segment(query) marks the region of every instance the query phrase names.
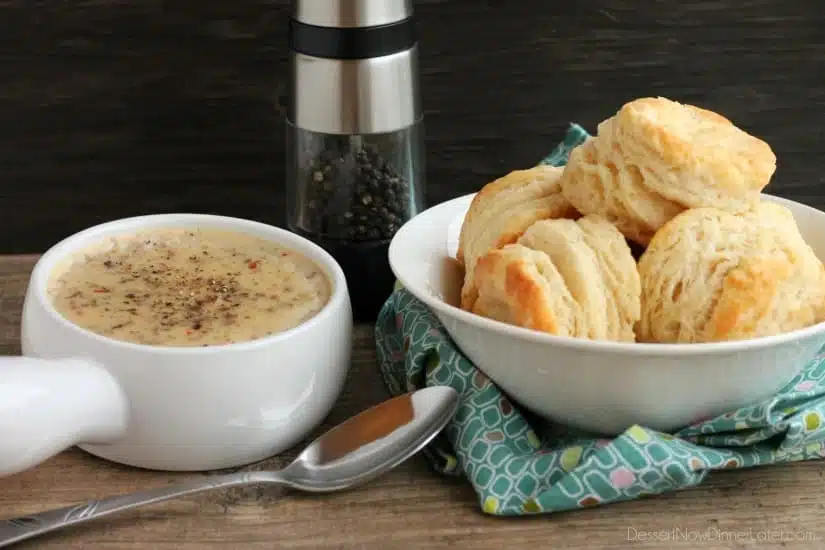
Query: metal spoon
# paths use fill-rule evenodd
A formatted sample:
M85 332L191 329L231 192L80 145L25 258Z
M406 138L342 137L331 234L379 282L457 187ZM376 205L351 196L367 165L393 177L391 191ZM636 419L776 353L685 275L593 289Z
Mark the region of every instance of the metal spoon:
M398 396L361 413L327 432L313 442L287 467L279 471L244 472L212 476L170 487L165 487L118 496L48 511L33 515L0 521L0 548L50 532L142 506L212 490L260 484L271 484L309 492L327 492L347 489L367 482L390 470L418 452L442 430L455 413L458 403L458 393L450 387L437 386Z

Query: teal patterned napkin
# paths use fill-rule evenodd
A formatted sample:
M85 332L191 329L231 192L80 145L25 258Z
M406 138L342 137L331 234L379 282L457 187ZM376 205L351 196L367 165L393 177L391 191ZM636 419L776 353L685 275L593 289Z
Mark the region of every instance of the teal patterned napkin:
M426 386L449 385L461 393L461 400L456 416L441 436L424 451L431 464L441 473L466 476L477 492L482 511L503 517L556 512L633 499L697 485L713 470L750 467L825 457L825 352L821 354L773 398L711 419L703 419L670 435L634 425L614 439L604 439L541 422L520 410L459 351L435 316L409 292L399 287L387 300L376 323L377 352L382 376L391 393L395 395ZM564 165L569 151L589 136L580 126L571 125L565 139L542 163Z

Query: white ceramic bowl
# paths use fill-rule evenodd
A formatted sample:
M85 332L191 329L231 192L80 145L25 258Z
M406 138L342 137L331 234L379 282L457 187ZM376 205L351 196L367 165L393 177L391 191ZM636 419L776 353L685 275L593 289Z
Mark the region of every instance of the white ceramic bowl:
M635 423L667 432L683 427L700 418L721 414L770 396L792 379L825 345L825 323L777 336L733 342L698 344L647 344L592 341L550 335L477 316L453 306L460 291L461 277L454 260L461 225L473 195L468 195L438 205L416 216L401 228L390 245L389 256L391 267L399 282L433 311L462 352L519 404L547 419L594 432L616 435ZM763 194L765 200L776 201L791 210L804 237L820 258L825 258L825 214L808 206Z
M261 460L295 445L323 420L338 397L348 371L352 338L352 314L345 276L335 260L320 247L289 231L252 221L210 215L172 214L129 218L92 227L60 242L42 256L32 272L22 317L22 346L25 357L51 359L74 358L74 361L35 361L31 359L6 359L0 366L0 474L21 470L73 444L106 459L143 468L170 470L204 470L233 467ZM315 316L295 328L254 341L211 347L170 347L139 345L106 338L76 326L57 313L46 294L48 280L58 260L105 237L154 227L197 226L245 232L278 243L306 256L322 268L333 285L330 302Z

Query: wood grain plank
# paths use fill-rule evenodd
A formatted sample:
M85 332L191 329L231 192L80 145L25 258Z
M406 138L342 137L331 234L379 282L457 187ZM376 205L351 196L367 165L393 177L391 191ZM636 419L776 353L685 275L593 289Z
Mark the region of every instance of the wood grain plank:
M286 25L289 3L285 0L239 0L230 3L195 0L110 0L47 2L0 1L0 199L6 231L0 231L0 253L39 252L73 231L111 218L156 212L189 211L233 215L279 224L284 220L284 134L282 100L287 76ZM637 96L660 94L713 108L772 143L780 166L769 191L825 209L825 181L819 160L825 132L825 12L816 0L677 1L582 0L575 3L546 2L540 10L530 2L434 0L416 3L421 33L421 83L426 119L428 202L432 204L472 191L506 171L534 163L553 146L571 119L591 129L624 102Z

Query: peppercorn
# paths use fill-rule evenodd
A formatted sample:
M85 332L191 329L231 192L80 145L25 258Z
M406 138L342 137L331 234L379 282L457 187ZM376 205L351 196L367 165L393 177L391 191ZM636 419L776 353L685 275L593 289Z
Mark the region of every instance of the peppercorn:
M315 158L311 159L306 171L305 201L306 227L317 234L355 241L388 241L410 215L410 189L408 181L381 155L376 145L367 143L352 150L348 138L341 139L332 136L324 142L325 147Z

